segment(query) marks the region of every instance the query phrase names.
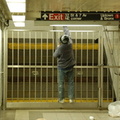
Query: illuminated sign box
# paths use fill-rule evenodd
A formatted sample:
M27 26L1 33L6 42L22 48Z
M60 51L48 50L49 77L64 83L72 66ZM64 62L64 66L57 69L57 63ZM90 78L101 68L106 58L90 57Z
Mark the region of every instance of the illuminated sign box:
M41 17L38 19L36 20L51 21L117 21L115 20L119 21L120 19L120 12L72 12L74 11L69 12L65 12L53 11L55 12L49 11L41 11Z

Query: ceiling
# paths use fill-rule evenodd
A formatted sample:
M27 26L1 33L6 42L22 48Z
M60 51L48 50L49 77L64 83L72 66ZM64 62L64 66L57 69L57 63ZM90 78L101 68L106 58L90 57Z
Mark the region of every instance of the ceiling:
M109 11L107 12L112 11L120 11L120 0L26 0L26 20L36 20L36 18L40 18L40 11ZM6 16L7 19L11 19L11 15L7 7L5 0L0 0L0 8Z

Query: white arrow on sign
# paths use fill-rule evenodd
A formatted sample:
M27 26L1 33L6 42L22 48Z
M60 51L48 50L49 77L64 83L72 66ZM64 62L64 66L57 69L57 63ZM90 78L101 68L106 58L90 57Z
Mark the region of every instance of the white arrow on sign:
M45 13L42 17L44 18L45 21L47 17L48 19L48 15L46 14Z

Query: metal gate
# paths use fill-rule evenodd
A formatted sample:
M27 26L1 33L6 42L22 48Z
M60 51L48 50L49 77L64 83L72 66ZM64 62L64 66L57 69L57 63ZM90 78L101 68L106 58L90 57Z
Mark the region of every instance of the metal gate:
M67 80L65 80L65 93L66 97L64 105L57 102L57 97L58 92L57 85L57 60L53 57L53 53L58 43L58 38L64 33L60 30L56 31L32 31L22 30L24 31L18 30L8 30L8 41L6 49L7 51L7 57L6 55L8 61L6 67L7 74L6 75L7 92L6 97L6 107L9 108L97 108L104 107L109 103L112 98L112 89L109 83L106 79L105 81L108 72L105 71L101 75L101 71L103 72L103 69L101 65L103 62L103 40L102 35L100 30L71 30L71 36L73 40L73 47L76 63L74 68L75 72L75 76L74 80L75 84L75 102L72 104L68 103L67 92ZM102 105L103 103L108 103L103 106Z

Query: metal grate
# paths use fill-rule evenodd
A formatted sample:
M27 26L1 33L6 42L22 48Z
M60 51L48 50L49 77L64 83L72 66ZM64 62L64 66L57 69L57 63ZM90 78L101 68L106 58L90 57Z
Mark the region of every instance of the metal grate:
M7 98L8 102L21 102L21 101L25 102L26 100L33 103L34 105L34 102L57 102L57 92L58 94L57 85L57 60L52 57L55 48L58 43L58 40L62 32L50 32L44 31L46 32L36 31L19 31L9 30L8 33L8 73L7 86L8 84L7 91ZM76 103L81 103L79 102L83 100L85 102L93 101L98 102L100 98L99 89L101 79L100 78L100 68L98 65L100 64L101 50L100 32L98 31L82 31L80 32L73 32L72 31L71 36L73 40L73 47L76 63L75 68L74 66L75 74L75 99ZM67 78L65 81L65 89L66 101L67 99ZM108 97L111 98L111 93L107 92L106 91L108 101ZM107 91L111 91L108 86L109 86L109 82L107 82ZM104 83L102 84L106 84L106 82Z

